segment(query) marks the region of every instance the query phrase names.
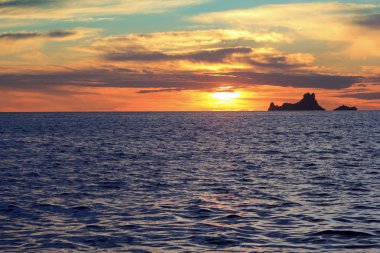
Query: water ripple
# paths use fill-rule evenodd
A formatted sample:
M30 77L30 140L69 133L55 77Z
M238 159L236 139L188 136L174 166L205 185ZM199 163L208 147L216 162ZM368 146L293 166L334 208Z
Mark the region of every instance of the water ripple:
M158 252L372 252L380 249L380 158L380 112L286 112L282 113L206 112L201 113L64 113L0 114L0 252L134 252L139 253Z

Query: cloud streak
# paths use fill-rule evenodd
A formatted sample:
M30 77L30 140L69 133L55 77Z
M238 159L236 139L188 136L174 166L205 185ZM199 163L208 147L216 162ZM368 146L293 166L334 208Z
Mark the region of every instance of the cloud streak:
M103 58L108 61L115 62L141 62L150 63L166 61L166 62L177 61L185 61L197 63L207 63L213 66L212 64L227 64L232 68L235 66L246 66L246 68L253 68L267 70L275 69L280 70L296 69L313 66L314 56L303 54L287 55L277 51L269 50L265 50L262 52L258 49L246 47L224 48L206 50L202 50L190 52L173 54L169 54L162 52L152 52L139 50L134 51L133 47L126 52L104 54Z
M49 73L41 74L4 74L0 75L0 87L5 88L42 90L64 86L91 87L111 87L134 88L155 88L177 90L204 90L218 88L221 84L235 86L270 85L286 87L310 88L333 89L340 89L349 87L361 81L361 77L349 76L337 76L314 74L306 74L300 75L292 74L270 73L240 72L231 72L214 74L187 72L160 73L140 72L134 72L122 70L117 71L103 70L84 70L82 71Z
M380 14L369 14L371 15L366 15L359 17L354 20L354 23L368 28L377 30L380 29Z
M102 52L113 53L122 53L139 50L141 51L156 52L175 53L192 51L197 50L203 50L213 48L228 47L228 45L234 45L239 44L243 41L253 44L258 43L264 43L269 44L282 42L286 42L288 39L284 36L275 32L250 32L245 30L231 29L211 29L207 30L195 30L191 31L167 32L140 34L134 34L111 36L99 39L92 44L92 47Z
M37 55L44 56L40 60L49 58L48 56L53 57L54 54L61 52L65 55L69 55L68 48L64 46L69 42L74 42L79 44L86 40L94 37L100 33L100 29L92 28L76 28L68 30L55 30L42 32L40 31L21 31L0 33L0 47L7 49L0 51L0 55L7 55L7 58L12 60L13 64L20 67L27 62L26 54L37 56ZM60 47L54 52L49 52L45 46L55 42L60 42L59 45L57 43L54 45ZM42 63L34 60L32 64L35 69ZM56 59L59 60L63 60L62 56Z
M240 79L245 79L250 80L250 84L261 85L269 85L285 87L309 88L332 89L330 90L348 88L362 80L362 78L357 76L352 76L326 75L310 73L311 74L300 74L268 73L242 72L233 72L225 74L234 76Z
M199 62L205 62L214 63L223 62L226 58L231 56L234 54L247 54L252 52L252 48L222 48L224 49L211 50L207 50L183 54L174 54L172 55L159 52L151 52L143 53L145 52L135 53L115 53L104 56L106 60L117 61L158 61L181 60L185 60Z
M135 93L142 94L154 93L169 92L177 92L185 90L181 88L169 88L165 89L151 90L140 90Z
M142 13L158 13L167 11L176 8L200 4L206 2L207 0L152 0L142 0L138 1L132 0L116 0L112 1L100 0L83 0L79 1L73 0L67 0L63 1L59 0L10 0L0 2L0 17L4 19L64 19L90 17L112 15L128 15Z
M354 98L364 100L380 100L380 92L371 92L369 93L352 93L340 95L337 97L346 98Z
M4 33L0 34L0 40L20 40L38 38L54 39L58 39L72 37L78 34L78 32L73 30L58 30L54 31L51 31L47 33L35 32L16 32Z

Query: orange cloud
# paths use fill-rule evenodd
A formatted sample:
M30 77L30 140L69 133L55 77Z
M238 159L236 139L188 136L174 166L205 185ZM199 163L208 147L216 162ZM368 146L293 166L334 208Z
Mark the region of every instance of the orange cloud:
M301 3L297 4L283 4L262 6L254 8L202 14L192 18L194 22L213 24L226 24L227 27L244 29L252 31L259 29L265 29L281 31L284 36L292 38L293 41L310 39L328 42L338 43L341 47L335 52L329 52L350 57L360 58L372 56L380 56L380 39L378 31L379 21L373 17L379 6L372 4L354 4L332 3Z
M167 32L143 34L135 34L112 36L106 37L95 41L92 45L93 48L105 52L117 52L130 50L137 51L164 51L167 53L179 53L216 47L226 46L227 43L238 43L242 41L273 43L285 42L289 40L285 36L275 32L250 32L243 30L212 30L200 30L176 32Z

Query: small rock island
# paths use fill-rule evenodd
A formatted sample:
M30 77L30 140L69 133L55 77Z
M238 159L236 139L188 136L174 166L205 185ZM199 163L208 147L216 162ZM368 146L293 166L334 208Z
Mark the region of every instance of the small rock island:
M314 111L325 111L325 109L320 106L317 101L314 93L308 93L304 94L303 99L298 102L293 104L289 103L285 103L281 106L276 105L272 102L269 107L268 111L309 111L307 110Z
M351 107L344 105L343 105L335 109L333 110L335 111L357 111L357 108L355 106Z

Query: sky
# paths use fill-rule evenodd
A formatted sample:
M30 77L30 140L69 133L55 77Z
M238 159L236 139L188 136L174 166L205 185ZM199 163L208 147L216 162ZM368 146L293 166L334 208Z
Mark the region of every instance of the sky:
M376 0L336 1L242 0L64 0L0 0L0 112L92 111L266 111L270 103L297 102L305 92L315 92L319 103L325 108L331 110L343 104L357 107L362 110L380 110L380 2Z

